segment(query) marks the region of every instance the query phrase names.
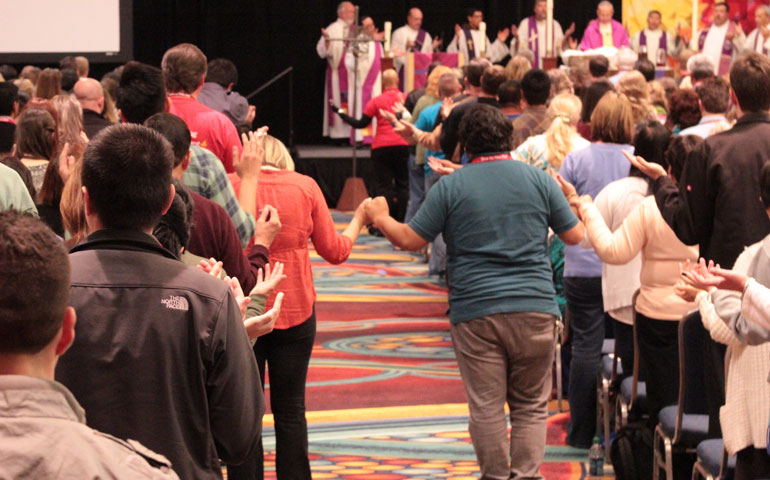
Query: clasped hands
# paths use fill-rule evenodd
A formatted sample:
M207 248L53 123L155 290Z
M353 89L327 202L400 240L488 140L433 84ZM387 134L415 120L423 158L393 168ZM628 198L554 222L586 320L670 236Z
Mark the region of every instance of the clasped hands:
M377 224L377 219L383 216L389 216L389 208L385 197L381 196L373 198L367 198L362 201L357 208L354 214L354 218L358 219L362 225Z

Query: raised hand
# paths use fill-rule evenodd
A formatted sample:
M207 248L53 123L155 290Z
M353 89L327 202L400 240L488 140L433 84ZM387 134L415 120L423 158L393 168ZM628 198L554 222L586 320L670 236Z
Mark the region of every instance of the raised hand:
M568 44L570 49L575 50L578 48L578 42L575 38L571 37L568 37Z
M443 119L446 119L450 114L455 104L452 98L448 98L443 101L440 112Z
M272 309L262 315L244 319L244 324L249 338L253 340L272 331L276 321L279 317L284 296L284 292L279 292L276 297Z
M431 155L428 159L428 164L431 169L438 174L442 176L448 175L454 172L458 168L453 166L452 162L444 159L439 159ZM462 167L460 164L458 167Z
M512 24L510 27L510 32L512 36L516 37L518 33L518 27L516 24Z
M398 121L396 115L392 112L388 110L384 109L379 109L379 112L382 117L387 121L392 123Z
M504 28L498 32L497 37L501 42L505 42L508 38L510 34L510 29L508 28Z
M280 282L284 280L287 276L283 274L284 268L284 264L280 262L276 262L272 270L270 264L266 264L264 274L262 269L258 269L257 282L256 284L250 293L250 295L255 295L255 294L267 296L272 294Z
M402 115L406 110L404 104L401 102L395 102L392 107L392 112L397 115L397 114L401 113Z
M684 282L679 282L673 287L675 294L684 300L688 302L694 302L698 294L704 290L694 287Z
M330 37L330 36L325 28L321 28L321 33L324 38L328 41Z
M246 311L251 299L247 296L245 296L243 291L237 278L228 276L223 280L230 288L239 307L241 313L242 321L246 321Z
M576 27L574 22L572 22L568 28L564 33L564 36L567 37L571 36L574 32Z
M567 181L557 172L551 168L549 168L548 171L552 178L554 178L562 191L565 197L569 200L573 197L577 197L577 193L576 189L572 184Z
M242 134L243 150L239 158L237 154L237 147L233 147L233 167L240 178L259 176L264 156L264 150L262 146L262 137L266 134L268 127L264 126L254 132L250 132Z
M395 133L399 135L407 140L413 139L418 132L418 130L415 126L408 122L404 121L396 121L395 125L393 128Z
M63 183L66 183L70 176L76 162L75 156L69 155L70 145L67 141L62 149L59 156L59 161L58 172L61 178Z
M277 209L269 205L265 205L261 211L256 223L255 236L255 244L269 247L281 229L281 224Z
M219 278L221 274L222 270L223 263L213 258L207 259L202 259L197 266L201 270L206 273L214 277Z
M459 24L455 24L454 27L455 34L459 41L459 38L462 32L462 29Z
M433 51L437 51L441 46L443 42L443 40L439 37L437 37L433 39L432 43L432 47Z
M659 177L668 175L667 174L666 170L660 165L656 163L647 161L641 157L632 155L624 150L623 153L629 161L634 166L647 176L656 181Z

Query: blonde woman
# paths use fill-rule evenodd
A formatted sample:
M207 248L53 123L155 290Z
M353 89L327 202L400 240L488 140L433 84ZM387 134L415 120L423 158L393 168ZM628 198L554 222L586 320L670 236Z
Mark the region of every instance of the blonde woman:
M649 86L643 75L638 71L631 71L621 77L617 85L618 92L626 96L631 104L634 125L650 120L658 119L657 112L650 102Z
M530 61L526 57L519 55L515 55L508 63L505 68L506 74L510 80L514 80L521 81L524 76L532 67Z
M351 252L352 246L366 221L365 206L369 200L364 200L356 211L350 223L342 233L338 233L320 188L312 178L295 172L293 161L285 146L277 138L267 135L264 144L265 152L257 197L258 206L271 205L277 209L281 223L281 229L271 245L270 263L283 262L287 279L282 284L286 296L280 316L272 332L260 337L253 347L262 379L267 368L270 384L271 408L274 415L277 438L276 448L277 479L310 478L305 410L305 383L316 331L315 292L308 246L310 238L317 253L329 263L338 264L346 261ZM254 472L262 472L263 452L260 447L253 457L241 465L228 468L229 478L254 478ZM273 307L276 295L268 297L267 310ZM239 179L232 173L230 177L237 191Z
M591 144L577 133L576 127L580 117L582 106L581 100L574 95L567 93L555 96L547 110L547 114L552 120L551 125L545 133L531 137L519 146L512 154L513 158L545 170L552 168L558 171L564 159L568 153L587 147Z
M86 144L82 135L83 129L83 115L81 105L73 95L64 94L54 96L51 101L58 115L58 133L59 145L65 145L67 142L70 146L70 154L79 159L85 149Z

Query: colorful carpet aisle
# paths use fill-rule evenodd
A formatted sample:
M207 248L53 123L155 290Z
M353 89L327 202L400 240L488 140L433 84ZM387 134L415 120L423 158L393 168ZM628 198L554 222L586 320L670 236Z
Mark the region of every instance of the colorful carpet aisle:
M447 316L446 288L427 275L427 267L419 254L397 251L384 239L362 234L348 261L341 266L331 266L311 252L317 294L318 333L311 361L307 389L307 402L312 473L315 479L394 480L440 479L461 480L478 478L479 474L467 429L467 408L464 391L452 350ZM565 447L564 438L568 414L553 411L549 420L548 445L542 472L547 479L585 479L587 451ZM270 452L265 465L267 478L275 478L274 461L275 439L271 415L265 415L264 448ZM349 216L335 211L334 217L341 231Z

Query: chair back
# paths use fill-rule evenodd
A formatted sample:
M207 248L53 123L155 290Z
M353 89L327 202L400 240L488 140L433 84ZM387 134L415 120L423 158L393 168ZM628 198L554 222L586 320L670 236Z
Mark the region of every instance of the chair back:
M633 375L632 392L630 401L630 405L634 405L636 400L638 388L640 363L640 356L638 342L636 305L638 297L640 293L640 289L637 289L632 296L632 309L633 331L633 345L634 349L633 354Z
M696 310L683 316L679 326L679 371L680 371L678 404L679 408L678 423L680 423L681 414L708 414L708 405L706 399L706 388L704 376L704 362L703 347L706 337L709 335L702 322L700 312Z

